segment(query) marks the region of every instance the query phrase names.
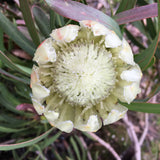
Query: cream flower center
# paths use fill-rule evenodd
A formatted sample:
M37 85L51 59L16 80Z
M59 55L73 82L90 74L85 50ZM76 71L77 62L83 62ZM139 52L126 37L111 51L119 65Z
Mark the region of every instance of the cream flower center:
M56 92L61 96L68 102L75 105L86 106L90 106L94 105L98 103L109 95L112 88L114 87L116 78L115 72L115 68L112 59L112 54L104 48L101 44L92 42L84 41L78 41L61 47L61 51L57 52L57 59L55 63L54 68L52 68L54 81L53 85Z

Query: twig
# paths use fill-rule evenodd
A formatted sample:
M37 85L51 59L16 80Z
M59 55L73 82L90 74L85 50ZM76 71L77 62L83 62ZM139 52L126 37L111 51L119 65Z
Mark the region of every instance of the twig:
M123 120L127 127L127 129L130 134L129 134L131 141L132 139L134 143L135 157L136 160L141 160L141 148L136 134L132 123L128 120L128 118L127 113L124 118L123 119Z
M148 117L149 117L148 113L145 113L145 128L143 133L140 138L139 143L141 147L147 134L148 133L149 125Z
M87 151L87 154L88 160L92 160L91 154L90 153L88 149L87 150L87 146L83 138L84 137L79 137L84 147Z
M109 150L116 159L117 160L121 160L120 156L119 156L109 143L106 142L99 137L95 134L90 132L87 133L91 136L102 145L108 150Z

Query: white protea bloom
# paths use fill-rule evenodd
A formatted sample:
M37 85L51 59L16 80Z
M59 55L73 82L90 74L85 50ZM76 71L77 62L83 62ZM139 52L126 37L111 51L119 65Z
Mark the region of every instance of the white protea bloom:
M110 30L101 24L90 20L80 21L80 26L74 25L68 25L58 29L53 30L49 38L44 41L37 49L33 60L37 62L37 66L33 66L31 77L32 98L33 104L39 115L42 114L49 120L50 124L66 132L71 132L75 128L84 131L94 132L101 128L102 123L105 125L113 123L123 117L127 110L127 108L118 103L118 101L130 103L135 99L140 90L139 86L142 75L140 68L134 61L132 52L130 46L124 38L121 41L114 31Z

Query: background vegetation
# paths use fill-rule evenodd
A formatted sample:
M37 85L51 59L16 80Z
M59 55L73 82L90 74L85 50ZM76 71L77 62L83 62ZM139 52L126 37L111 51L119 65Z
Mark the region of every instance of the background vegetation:
M160 47L159 43L160 33L160 1L152 0L79 0L79 3L68 0L47 0L48 4L42 0L38 1L34 0L16 0L12 1L0 1L0 160L10 159L19 160L49 160L53 159L58 160L112 160L116 159L129 160L133 159L156 160L160 160L160 134L160 118L159 114L152 113L160 113ZM127 38L135 55L135 60L140 66L143 71L143 76L141 84L142 92L133 103L129 105L125 104L130 110L124 119L114 124L102 127L97 133L86 133L75 130L69 134L63 133L55 128L51 128L44 116L38 116L32 105L31 98L31 90L29 85L31 69L33 64L32 58L37 47L45 38L47 38L52 30L68 24L78 24L76 21L83 20L84 16L79 13L84 10L86 14L85 18L91 19L97 19L96 14L104 21L104 25L116 28L115 31L121 38L122 34ZM66 1L72 4L72 13L65 7ZM117 23L111 21L107 15L111 16Z

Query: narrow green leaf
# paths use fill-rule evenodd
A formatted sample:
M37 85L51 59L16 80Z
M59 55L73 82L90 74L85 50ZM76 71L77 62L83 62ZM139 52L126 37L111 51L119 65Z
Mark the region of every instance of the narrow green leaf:
M73 147L76 154L78 160L81 160L81 158L79 150L77 145L73 137L72 138L71 136L70 141Z
M51 30L52 30L56 28L55 24L56 18L56 16L53 10L50 10L50 26Z
M67 156L66 156L66 160L75 160L71 158Z
M81 158L82 156L81 160L86 160L86 150L82 144L82 143L79 137L75 135L76 136L74 136L80 147L82 152L82 155Z
M86 137L94 141L96 140L90 135L86 132L82 132Z
M28 141L23 142L15 144L6 144L8 145L4 144L5 145L1 144L0 147L1 152L3 150L4 151L16 149L25 147L35 144L43 139L49 135L53 129L52 127L51 129L39 136L35 138Z
M40 146L42 150L44 149L53 143L54 143L55 139L56 141L62 133L60 132L58 132L58 133L54 135L50 138L48 138L43 142L41 142L41 144L38 145Z
M145 69L145 70L151 67L155 64L156 60L155 56L154 55L150 62Z
M26 79L18 77L8 72L7 72L4 70L0 68L0 73L15 80L18 81L20 81L21 82L29 85L30 84L30 80L26 78Z
M24 115L24 112L23 112L16 110L15 106L14 106L10 103L7 101L7 96L5 100L5 98L1 96L1 93L0 95L0 102L1 106L5 106L5 107L7 110L20 115Z
M156 36L156 30L154 24L154 23L150 17L149 19L148 17L147 22L146 28L150 35L153 40Z
M135 36L131 35L133 34L125 28L125 33L126 33L128 38L136 45L142 49L146 49L145 48L142 43L137 40Z
M12 104L16 106L20 104L20 100L19 102L15 97L7 88L4 83L0 82L0 92L1 96L0 97L4 97L2 98L7 100Z
M30 101L31 99L31 95L30 97L31 93L31 88L27 85L20 83L22 84L18 83L13 84L16 86L14 88L16 93L20 95L19 96L23 97L28 100Z
M121 24L125 24L129 22L132 22L142 20L147 18L156 17L158 15L157 4L158 3L152 3L154 4L144 5L146 6L136 7L136 8L121 12L114 16L114 18L117 22L117 23L121 25Z
M71 24L73 20L70 19L64 24L67 25ZM73 21L73 23L74 23L74 22ZM76 23L77 23L77 22L76 21Z
M20 64L15 64L15 66L16 66L21 70L27 74L30 75L32 70L32 69L25 66L19 65Z
M137 4L140 5L147 5L148 3L144 0L137 0Z
M0 26L5 33L19 46L25 51L29 54L33 56L35 51L35 47L36 48L34 44L29 40L18 30L14 24L12 24L0 11Z
M56 157L56 160L65 160L58 154L57 150L56 152L54 148L51 148L52 151L54 156Z
M7 52L2 52L5 53L6 56L10 59L11 59L14 64L26 65L27 62L27 66L31 66L34 64L32 63L34 62L30 61L23 60L19 58L15 55L13 55L13 54L6 51Z
M20 157L18 155L14 149L12 152L14 160L19 160Z
M12 51L14 47L13 41L14 40L10 39L8 41L8 52L11 52Z
M4 54L1 50L0 52L0 58L4 64L10 68L12 70L14 70L23 74L27 76L30 76L30 73L28 73L29 71L28 72L25 70L27 67L24 69L25 68L21 66L20 68L20 65L17 65L17 66Z
M60 15L56 13L55 12L56 18L56 26L59 27L63 27L65 24L64 19L65 18Z
M113 19L102 12L98 10L78 2L69 0L45 0L46 2L54 11L63 16L71 19L77 21L88 20L92 20L97 21L101 23L107 27L108 28L115 31L120 38L122 38L122 35L120 29L118 25Z
M82 3L87 5L87 4L86 0L81 0Z
M99 156L99 152L101 151L96 151L94 155L94 160L97 160Z
M139 29L139 30L142 34L147 35L145 28L142 22L143 21L136 21L132 23L135 27Z
M69 156L72 160L76 159L74 157L74 155L71 149L70 144L69 146L67 142L66 141L67 145L65 146L66 148Z
M147 69L148 66L151 62L153 58L157 48L160 37L160 33L159 33L154 40L150 46L135 57L136 64L137 62L143 71L144 70Z
M51 31L50 27L50 23L49 19L46 15L46 14L42 9L37 6L33 6L32 9L33 15L37 25L41 32L45 37L46 38L48 37Z
M160 0L158 0L158 32L160 32Z
M15 107L20 104L23 103L17 99L6 87L5 84L0 82L0 102L1 106L3 106L8 110L14 113L21 115L26 115L28 118L30 114L29 113L21 112L23 111L18 111Z
M157 84L154 86L153 87L151 90L151 91L148 96L144 99L143 98L143 102L146 102L159 92L160 92L160 84Z
M36 144L32 145L37 149L35 150L38 150L39 157L41 157L41 160L46 160L46 159L43 153L42 148L40 148L40 146ZM40 158L36 159L38 160Z
M2 29L0 27L0 51L1 49L4 53L5 49L4 44L4 39L3 41L4 38Z
M141 112L150 113L158 113L159 115L160 111L160 104L147 103L143 102L145 103L133 103L129 104L123 103L123 105L127 107L129 110Z
M19 1L20 3L20 8L23 15L23 17L25 21L27 28L33 41L36 46L38 46L40 44L40 40L35 27L31 13L28 0L21 0Z
M120 12L128 10L134 7L136 3L136 0L122 0L120 3L118 10L117 9L116 14L120 13Z
M28 147L30 148L27 148L25 154L24 152L18 160L23 160L27 157L28 153L30 153L31 150L29 149L32 147ZM14 150L13 149L13 151L14 151Z
M14 115L14 116L8 113L7 115L4 111L4 113L1 113L0 117L0 121L1 121L3 125L4 122L11 125L13 129L14 128L21 127L26 127L27 124L31 124L31 122L27 120L18 119L17 116Z
M19 129L9 128L1 126L0 127L0 132L11 133L23 131L26 129Z

